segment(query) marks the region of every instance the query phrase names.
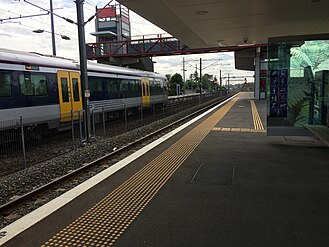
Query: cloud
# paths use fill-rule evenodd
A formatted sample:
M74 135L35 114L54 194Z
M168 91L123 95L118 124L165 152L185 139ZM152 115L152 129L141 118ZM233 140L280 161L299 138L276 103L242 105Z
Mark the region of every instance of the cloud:
M12 36L12 35L5 33L0 33L0 36L7 37L11 38Z
M46 15L32 18L20 19L15 20L15 23L7 23L0 24L0 47L10 49L26 51L32 51L47 54L52 54L52 46L51 35L47 32L40 34L31 32L36 29L40 29L51 32L50 15ZM186 61L186 78L196 70L196 65L199 70L199 58L202 57L203 61L203 67L207 67L203 72L218 76L221 69L223 74L230 73L237 75L253 75L253 72L243 71L238 71L234 69L234 53L226 52L228 53L218 53L178 56L153 57L156 72L163 74L171 74L178 73L183 74L183 56ZM55 16L54 18L55 26L57 56L79 59L78 38L78 31L77 26ZM0 0L0 15L2 19L22 15L39 14L45 12L37 8L22 1ZM131 11L130 11L131 30L133 38L137 36L163 34L166 32ZM76 8L76 4L71 0L53 0L54 12L63 17L71 19L75 22L77 21ZM89 34L95 30L95 23L93 19L85 27L85 38L87 43L92 43L96 41L95 37ZM87 1L84 2L84 15L86 20L94 14L95 7ZM37 5L49 10L49 0L30 0ZM92 1L101 9L107 1ZM71 38L71 40L65 40L61 39L60 35L65 35ZM219 62L212 65L217 59Z

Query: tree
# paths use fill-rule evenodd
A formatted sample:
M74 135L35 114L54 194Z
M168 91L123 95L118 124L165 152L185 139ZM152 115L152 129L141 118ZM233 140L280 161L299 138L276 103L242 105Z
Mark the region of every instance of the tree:
M212 90L213 88L213 75L208 74L204 74L202 77L201 81L202 83L202 89L207 90Z
M169 84L169 95L176 95L176 90L177 84L179 85L182 90L183 88L183 80L181 75L177 73L174 74L174 75L170 77Z
M165 76L168 82L170 81L171 75L172 74L166 74Z
M193 80L190 79L188 80L184 83L183 89L186 90L195 90L196 88L196 82Z

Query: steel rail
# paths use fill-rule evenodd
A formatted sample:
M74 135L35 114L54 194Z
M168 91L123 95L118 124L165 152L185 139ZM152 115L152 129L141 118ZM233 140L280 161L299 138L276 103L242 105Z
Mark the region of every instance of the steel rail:
M151 138L171 128L176 125L181 123L205 111L232 96L233 95L229 95L219 99L219 100L208 105L174 122L143 137L110 153L107 154L89 163L88 163L81 167L52 181L29 192L24 194L19 197L0 206L0 214L3 215L3 213L18 206L19 205L29 201L32 198L43 193L50 190L58 185L75 176L77 176L83 172L96 166L100 162L120 154L132 148L136 145L146 141Z

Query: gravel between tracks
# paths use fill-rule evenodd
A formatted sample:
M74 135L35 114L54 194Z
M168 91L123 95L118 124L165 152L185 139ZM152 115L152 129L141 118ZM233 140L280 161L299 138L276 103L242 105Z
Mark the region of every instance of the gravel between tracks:
M98 139L83 147L81 147L52 159L26 168L26 169L8 175L0 178L0 205L41 186L80 167L86 163L88 163L111 152L115 148L119 148L128 144L136 140L181 118L201 107L199 106L193 108L166 118L127 132L114 137L103 139Z
M82 166L113 151L113 149L122 147L152 132L180 119L185 116L201 108L201 106L194 107L166 118L116 136L110 138L98 139L87 145L58 156L50 160L28 167L25 169L0 178L0 205L14 199L19 196L29 192L55 179L64 175L73 170L77 169ZM25 209L20 209L17 216L17 212L8 212L8 214L13 214L15 219L9 219L2 215L0 218L0 228L15 220L21 216L38 207L34 202L31 209L31 204ZM60 190L57 196L64 192ZM53 198L57 195L48 195ZM77 184L83 181L77 181ZM44 204L42 201L40 204Z

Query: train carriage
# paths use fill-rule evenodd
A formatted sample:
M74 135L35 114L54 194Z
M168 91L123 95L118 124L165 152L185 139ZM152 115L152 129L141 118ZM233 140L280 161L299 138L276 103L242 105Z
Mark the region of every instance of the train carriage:
M19 119L21 116L25 119L34 119L36 122L41 120L47 123L50 128L58 128L71 118L71 111L77 112L82 109L82 94L79 67L79 63L73 60L47 56L33 53L22 52L0 49L0 122L6 121L8 122ZM166 80L164 76L155 73L100 64L92 63L88 63L88 76L90 95L90 106L94 112L99 112L103 110L119 111L125 108L142 107L148 107L154 104L162 104L167 100L166 87Z

